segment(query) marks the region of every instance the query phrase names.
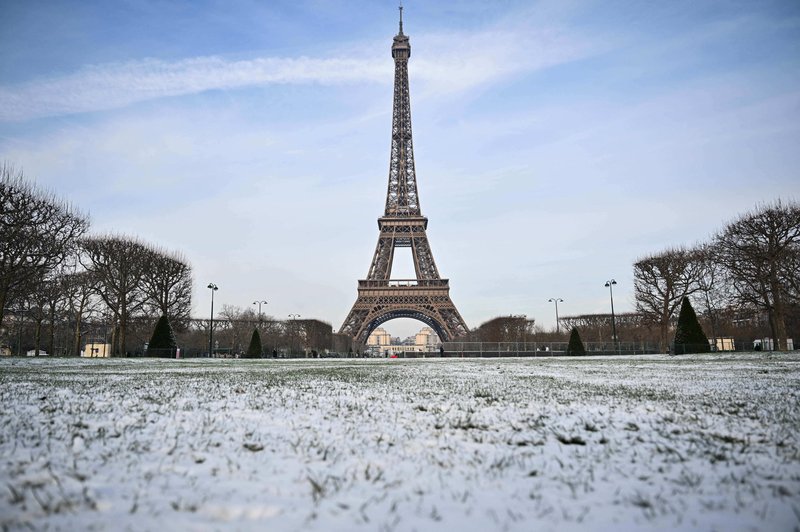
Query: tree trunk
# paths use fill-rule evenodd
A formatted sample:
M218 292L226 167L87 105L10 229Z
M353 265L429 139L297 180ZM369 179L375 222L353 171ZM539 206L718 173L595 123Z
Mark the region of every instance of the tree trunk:
M80 327L76 325L75 330L74 328L73 333L72 352L74 356L81 356L81 340Z
M668 353L669 351L668 326L669 327L668 321L663 321L660 325L659 345L659 349L661 353Z
M1 290L0 291L0 329L2 329L3 322L4 318L4 314L6 301L6 293L5 289Z
M781 292L782 288L775 271L772 271L770 277L770 290L772 291L773 299L774 342L777 346L777 350L782 351L787 351L787 336L785 324L783 299Z
M40 351L41 337L41 332L43 319L41 315L38 315L35 323L34 338L34 346L35 356L39 356Z
M122 293L120 300L120 308L119 331L119 351L122 356L127 356L126 347L126 334L128 314L128 308L127 293Z
M708 294L708 291L705 291L704 296L707 311L709 315L713 346L715 350L717 345L716 322L716 315L715 311Z
M116 356L118 352L118 345L117 347L118 335L117 321L116 318L112 321L112 329L110 343L111 355Z
M668 338L670 314L669 309L669 298L665 296L662 308L662 314L660 322L660 329L659 348L662 353L669 353L669 338Z
M119 353L123 356L127 356L126 347L126 337L127 313L123 310L121 313L119 325Z
M55 305L51 305L50 310L48 334L48 351L51 355L55 355Z
M76 318L75 325L73 332L73 349L72 351L75 356L80 356L81 352L80 345L81 347L81 327L82 323L81 318L82 313L80 310L76 313L75 320Z

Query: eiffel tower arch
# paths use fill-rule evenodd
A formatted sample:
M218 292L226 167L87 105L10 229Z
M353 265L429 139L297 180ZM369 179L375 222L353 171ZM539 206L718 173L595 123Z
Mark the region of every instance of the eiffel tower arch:
M402 5L400 11L399 33L394 37L391 51L395 66L391 149L387 195L384 215L378 219L379 237L367 278L358 282L358 297L339 332L352 336L357 343L365 344L372 331L384 322L398 318L410 318L418 320L432 327L442 341L449 341L468 332L467 326L450 298L448 279L440 278L426 234L428 220L421 212L414 164L408 74L408 63L411 53L409 37L403 34ZM416 275L415 279L390 279L395 249L399 247L410 247Z

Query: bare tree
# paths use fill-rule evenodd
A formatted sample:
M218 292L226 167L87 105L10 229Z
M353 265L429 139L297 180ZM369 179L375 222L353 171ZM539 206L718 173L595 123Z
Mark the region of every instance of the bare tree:
M731 276L738 298L756 305L767 312L773 337L780 351L787 349L786 316L786 300L798 285L797 255L800 244L800 205L795 202L784 203L779 200L773 204L762 206L730 223L715 238L720 258Z
M529 319L524 315L517 316L503 316L494 318L480 325L478 329L478 335L481 342L525 342L533 332L535 320Z
M278 348L280 343L285 334L285 327L283 323L275 319L271 316L261 316L259 323L259 328L262 339L262 344L266 350L270 351Z
M332 338L333 330L331 324L315 319L306 319L302 320L297 320L298 334L302 341L302 346L313 351L321 352L332 347Z
M0 328L3 322L4 310L12 295L24 301L35 286L47 277L62 262L81 236L88 230L88 218L69 204L46 192L41 191L25 181L23 173L4 163L0 169Z
M115 325L111 351L115 354L125 354L127 329L130 317L142 307L145 301L145 294L142 288L142 279L145 273L148 259L152 256L152 250L134 239L113 236L87 238L82 241L84 266L91 274L95 283L95 289L113 314Z
M785 267L782 268L782 273L788 296L790 301L795 305L800 304L800 246L792 246L786 256Z
M160 250L153 250L150 256L142 278L143 288L147 296L149 305L160 315L164 315L168 317L172 325L182 329L186 326L190 317L191 307L192 277L191 268L185 259L177 253L170 253Z
M244 351L245 343L249 341L250 336L254 327L258 322L258 317L253 309L243 309L237 306L225 304L219 314L219 325L223 327L218 336L219 340L227 342L230 346L232 353L240 353Z
M700 266L700 270L697 282L697 292L709 321L711 336L715 344L719 327L719 314L724 309L731 308L733 301L732 288L727 270L717 256L720 252L713 244L705 243L692 250Z
M86 271L78 271L71 273L65 274L61 281L66 301L66 313L73 324L71 354L78 356L81 350L84 320L97 312L100 305L96 294L93 273Z
M39 356L41 350L43 324L48 313L47 306L54 292L53 281L48 280L38 282L27 290L27 300L30 306L30 315L33 319L34 327L33 350L35 356ZM53 355L52 351L48 353Z
M57 324L63 316L66 302L66 298L62 283L62 275L60 271L59 274L47 283L45 292L46 300L46 318L48 326L47 335L47 352L52 355L58 355L58 347L64 347L56 345L56 330Z
M560 316L561 327L568 330L576 328L581 332L582 340L596 342L608 342L612 341L610 332L612 328L612 315L608 313L599 313L570 316ZM616 313L615 319L618 336L625 337L626 341L643 342L650 342L657 338L652 331L653 324L644 319L642 314L636 312Z
M644 257L634 264L634 279L636 306L637 312L641 313L646 320L659 326L659 349L663 352L667 350L670 323L682 299L698 290L697 283L701 273L700 262L695 253L682 247L668 249L663 252Z

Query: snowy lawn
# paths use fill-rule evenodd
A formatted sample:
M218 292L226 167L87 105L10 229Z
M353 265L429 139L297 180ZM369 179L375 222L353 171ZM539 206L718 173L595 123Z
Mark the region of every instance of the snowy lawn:
M238 360L140 360L8 359L0 361L0 528L108 529L399 530L633 530L648 529L755 530L797 530L800 525L800 355L739 354L685 357L649 356L607 358L254 361Z

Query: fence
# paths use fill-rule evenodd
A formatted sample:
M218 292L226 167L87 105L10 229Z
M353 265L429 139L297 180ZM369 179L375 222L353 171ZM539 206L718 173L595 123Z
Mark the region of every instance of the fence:
M731 340L719 338L715 345L710 339L708 349L703 352L703 345L695 344L673 344L672 348L672 352L676 354L707 352L756 352L765 351L767 352L778 351L776 343L769 339L751 341ZM787 346L787 351L793 351L795 347L792 339L788 339Z
M568 342L444 342L444 353L438 350L426 351L394 351L393 354L399 358L457 358L462 357L479 358L516 357L539 357L566 356ZM586 355L623 355L656 354L661 352L656 344L645 342L584 342ZM376 357L385 358L387 354L343 353L323 351L317 352L291 352L281 349L274 354L268 350L264 351L262 358L355 358ZM760 351L762 347L770 348L771 343L737 341L724 344L722 348L714 349L715 345L710 346L712 352L737 352ZM208 358L208 350L197 348L181 349L180 358ZM673 353L679 354L700 352L699 346L685 345L672 346ZM213 358L232 358L236 356L228 349L215 349ZM174 350L159 351L149 350L147 356L156 356L174 358Z
M526 357L559 356L566 355L568 343L564 342L447 342L443 344L445 357ZM659 352L657 345L645 342L585 342L584 347L587 355L619 355L654 354ZM437 356L439 352L432 355Z
M467 357L476 358L565 356L568 342L444 342L444 353L438 350L426 351L394 351L393 354L400 358L448 358ZM653 354L659 353L657 345L644 342L620 342L616 344L609 342L588 342L583 344L587 355L620 355ZM324 358L342 358L373 357L377 356L358 353L323 353L318 356ZM208 357L208 351L200 349L181 350L181 358ZM282 350L277 354L277 358L317 358L309 353L290 353ZM232 357L230 353L219 350L214 353L214 358L225 358ZM265 351L262 358L273 358L272 352ZM377 357L383 358L388 355L378 353Z

